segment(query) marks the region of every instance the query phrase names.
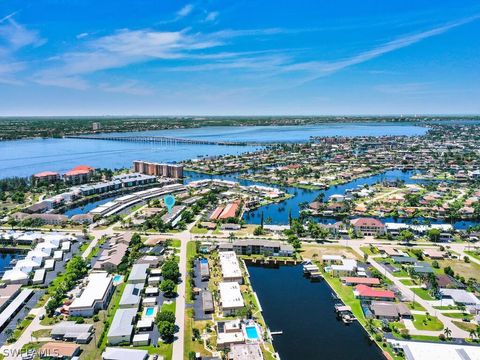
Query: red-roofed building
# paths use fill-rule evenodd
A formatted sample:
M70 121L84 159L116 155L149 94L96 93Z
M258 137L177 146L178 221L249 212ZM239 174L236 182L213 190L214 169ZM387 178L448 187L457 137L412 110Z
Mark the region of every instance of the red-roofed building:
M341 281L346 285L352 286L361 284L365 285L376 286L380 285L380 280L377 278L356 277L343 277L342 276Z
M64 178L65 182L67 182L73 184L79 184L87 182L93 174L94 174L95 170L94 168L86 165L80 165L75 167L71 170L65 173Z
M392 291L388 290L381 290L377 289L361 284L355 287L354 293L356 297L362 300L372 301L376 300L385 301L395 301L395 295Z
M57 181L61 178L60 177L59 173L51 171L45 171L33 175L33 180L36 185L39 182L45 182L52 183Z
M228 204L224 209L220 216L219 215L219 219L227 219L233 217L235 217L239 208L239 202L238 200Z
M217 220L222 212L223 212L224 208L223 206L218 206L213 212L210 217L210 220Z
M380 220L373 218L358 218L356 219L352 219L350 222L356 232L360 232L366 236L383 235L385 232L385 226Z

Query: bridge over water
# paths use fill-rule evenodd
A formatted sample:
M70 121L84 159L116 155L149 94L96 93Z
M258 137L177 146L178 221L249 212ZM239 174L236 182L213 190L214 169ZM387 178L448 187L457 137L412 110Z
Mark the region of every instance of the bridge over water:
M107 136L85 135L73 135L71 136L65 136L65 138L76 139L99 140L116 141L139 142L144 142L166 144L187 144L210 145L239 146L266 146L276 144L271 142L261 142L239 141L221 141L207 140L183 138L160 136Z

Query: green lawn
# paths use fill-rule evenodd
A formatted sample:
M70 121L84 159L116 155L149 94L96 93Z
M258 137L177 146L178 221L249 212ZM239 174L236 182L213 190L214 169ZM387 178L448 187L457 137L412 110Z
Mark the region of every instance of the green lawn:
M472 257L477 258L475 259L480 260L480 254L473 251L465 251L465 253Z
M471 314L465 313L443 313L444 316L451 318L457 319L461 319L466 318L470 320L474 318L473 317Z
M422 299L425 300L435 300L428 292L427 290L420 288L411 288L412 291L418 296Z
M399 281L401 282L401 283L405 285L410 286L415 285L415 284L412 280L408 279L403 279Z
M409 308L409 309L413 310L424 311L426 310L423 306L416 302L411 302L407 303Z
M478 326L472 323L460 321L453 321L454 324L461 329L466 331L475 330L476 330L477 327Z
M193 234L205 234L209 231L208 230L207 228L200 228L196 226L195 226L189 231Z
M419 330L439 331L443 329L443 324L437 317L431 316L414 314L413 316L414 318L413 325Z

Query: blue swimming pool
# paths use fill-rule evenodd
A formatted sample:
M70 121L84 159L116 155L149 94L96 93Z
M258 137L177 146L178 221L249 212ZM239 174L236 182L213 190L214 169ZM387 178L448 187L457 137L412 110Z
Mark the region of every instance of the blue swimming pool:
M247 337L250 340L258 340L259 338L258 332L256 326L247 326L245 329Z
M148 307L146 310L145 314L148 316L152 316L154 313L154 308L152 307Z
M118 282L122 280L122 276L120 275L115 275L113 279L114 282Z
M200 259L200 263L204 264L208 264L208 260L206 259Z

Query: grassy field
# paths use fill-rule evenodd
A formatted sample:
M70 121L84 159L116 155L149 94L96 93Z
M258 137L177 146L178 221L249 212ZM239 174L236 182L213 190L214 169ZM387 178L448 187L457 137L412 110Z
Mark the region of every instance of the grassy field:
M476 324L460 321L453 321L454 324L461 329L466 331L475 330L476 330L477 326L478 325L474 325Z
M407 303L408 307L412 310L424 311L426 310L423 306L416 302L411 302Z
M434 298L429 294L427 290L420 288L411 288L412 291L418 296L422 299L427 300L434 300Z
M436 317L432 316L413 314L414 319L413 324L419 330L439 331L443 329L443 323Z
M455 274L462 276L466 279L473 278L480 281L480 265L473 262L467 263L462 260L457 260L447 259L445 260L439 260L439 263L442 268L449 266L454 270Z
M407 279L404 279L400 280L401 283L405 285L410 286L414 285L416 284L412 281L414 280Z
M465 318L469 320L473 319L473 315L466 313L443 313L443 315L450 318L459 319L463 319Z

